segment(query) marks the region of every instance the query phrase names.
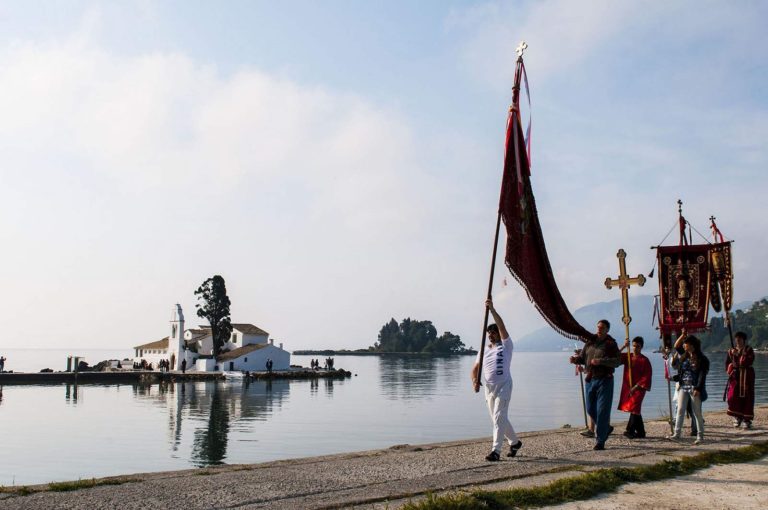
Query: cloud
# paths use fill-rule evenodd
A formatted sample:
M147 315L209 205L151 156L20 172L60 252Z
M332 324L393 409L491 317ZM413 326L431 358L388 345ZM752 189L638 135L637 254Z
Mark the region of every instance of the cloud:
M213 272L224 272L238 296L242 320L264 320L283 326L282 332L295 335L313 327L287 319L297 312L279 312L287 300L298 304L309 323L329 317L342 323L349 312L317 303L331 290L347 294L338 300L343 305L359 299L362 289L381 284L401 265L402 275L411 274L408 251L419 245L440 198L429 191L436 181L422 170L407 119L395 111L387 111L355 95L339 93L244 67L228 76L181 53L157 53L121 57L75 39L57 44L16 44L0 52L0 111L0 144L4 158L2 202L5 241L19 249L5 260L18 269L10 282L19 300L2 304L19 315L18 328L8 335L18 338L35 318L35 307L18 303L39 303L41 291L51 296L48 321L67 325L78 309L89 310L91 328L107 328L117 313L125 323L135 316L165 317L169 306L190 297L192 288ZM141 321L132 332L116 333L119 338L143 339L157 337L157 322ZM95 335L64 325L62 343L94 342ZM132 301L140 287L151 288L158 296ZM379 309L388 292L367 298ZM173 295L181 278L190 292ZM258 279L258 284L245 284L246 275ZM255 318L248 309L261 308Z

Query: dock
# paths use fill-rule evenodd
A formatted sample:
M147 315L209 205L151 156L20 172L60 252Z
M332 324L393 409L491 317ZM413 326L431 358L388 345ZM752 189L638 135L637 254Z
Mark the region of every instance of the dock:
M162 382L179 382L222 381L226 379L226 373L217 372L171 371L167 372L136 370L116 370L110 371L51 372L31 373L0 373L0 386L7 385L46 385L69 384L152 384ZM290 370L268 372L264 371L251 372L243 377L253 380L297 380L323 378L342 379L352 377L351 373L342 369L330 370L315 370L294 368Z

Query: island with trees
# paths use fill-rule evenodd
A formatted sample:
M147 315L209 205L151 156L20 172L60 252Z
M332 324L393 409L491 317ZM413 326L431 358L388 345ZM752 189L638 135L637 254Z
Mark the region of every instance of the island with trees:
M476 354L477 351L467 348L461 340L460 336L447 331L438 336L437 330L431 321L406 318L399 323L393 318L381 327L376 343L368 348L353 350L297 350L292 354L301 355L370 355L393 354L454 355Z

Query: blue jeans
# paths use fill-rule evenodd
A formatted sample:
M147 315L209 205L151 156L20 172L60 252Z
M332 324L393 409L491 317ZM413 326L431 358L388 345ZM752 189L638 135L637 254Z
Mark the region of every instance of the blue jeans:
M592 379L585 384L587 412L595 425L596 444L604 444L609 434L611 407L612 409L613 390L614 382L612 377L597 379Z

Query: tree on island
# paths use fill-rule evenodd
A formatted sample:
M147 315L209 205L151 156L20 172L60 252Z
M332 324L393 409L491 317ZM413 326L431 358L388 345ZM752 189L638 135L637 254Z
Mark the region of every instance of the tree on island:
M409 318L403 319L399 325L393 317L389 322L383 325L378 336L378 340L370 350L383 353L388 352L426 353L441 354L458 354L468 351L458 335L447 332L438 337L437 332L431 321L420 321Z
M194 292L200 302L196 305L198 317L207 319L210 325L213 342L213 354L215 358L219 355L224 344L231 334L232 330L230 315L230 300L227 295L224 278L219 275L216 275L203 282L201 286Z

